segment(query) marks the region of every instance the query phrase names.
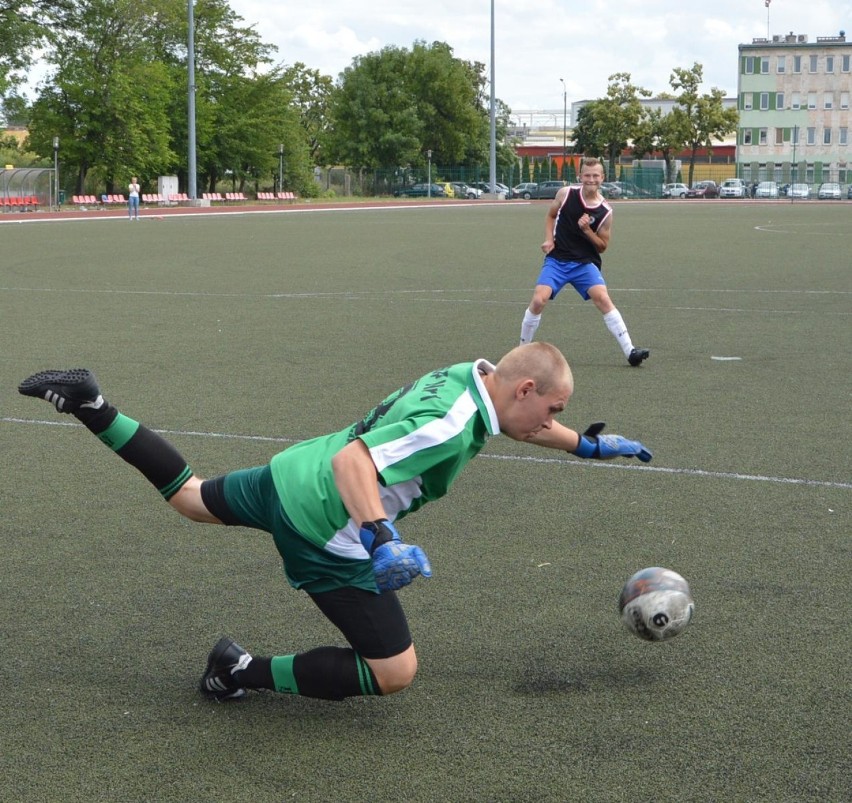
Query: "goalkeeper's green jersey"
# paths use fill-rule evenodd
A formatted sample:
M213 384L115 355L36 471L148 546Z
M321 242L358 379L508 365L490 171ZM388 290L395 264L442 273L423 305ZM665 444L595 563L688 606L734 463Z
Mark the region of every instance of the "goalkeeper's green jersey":
M362 560L369 558L359 539L360 523L351 519L342 502L333 477L332 457L348 443L359 437L366 445L377 470L380 495L387 518L394 521L444 495L463 467L483 448L489 435L499 434L499 422L480 374L493 372L494 366L484 360L455 365L432 372L390 395L360 421L341 431L299 443L274 456L270 463L274 483L286 517L298 533L317 546L341 557Z

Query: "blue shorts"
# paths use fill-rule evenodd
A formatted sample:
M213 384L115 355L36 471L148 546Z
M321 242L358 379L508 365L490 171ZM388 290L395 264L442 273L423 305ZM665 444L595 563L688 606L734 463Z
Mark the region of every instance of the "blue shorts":
M589 300L588 289L594 286L606 284L599 268L594 263L563 262L547 254L544 259L540 274L536 284L548 286L552 289L551 299L555 297L567 284L571 284L584 300Z

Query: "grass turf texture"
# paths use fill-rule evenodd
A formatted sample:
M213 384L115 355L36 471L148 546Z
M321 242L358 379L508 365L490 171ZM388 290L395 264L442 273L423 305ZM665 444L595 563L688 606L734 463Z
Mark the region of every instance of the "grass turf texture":
M619 204L604 273L636 343L653 351L642 369L629 369L596 310L568 289L546 310L539 336L560 345L573 365L577 388L562 421L579 429L596 419L654 449L652 465L584 463L497 437L445 498L402 523L403 536L427 549L436 575L401 592L421 659L416 685L398 696L331 703L260 693L237 705L210 705L195 691L208 649L225 632L259 655L300 650L341 640L304 595L287 587L270 538L255 531L206 527L179 520L142 478L66 417L14 391L19 380L40 368L90 366L120 410L169 435L202 477L263 462L289 442L337 428L360 416L387 393L430 368L483 355L495 359L514 345L541 259L544 204L323 212L2 226L4 255L0 271L2 504L2 799L18 801L438 801L839 801L849 799L849 518L850 235L845 205ZM615 604L623 580L645 565L668 565L688 578L696 600L696 620L682 636L661 645L641 642L621 628Z

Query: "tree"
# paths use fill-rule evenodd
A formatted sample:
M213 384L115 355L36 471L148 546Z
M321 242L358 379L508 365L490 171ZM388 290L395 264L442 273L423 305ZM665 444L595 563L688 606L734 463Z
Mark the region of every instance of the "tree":
M688 184L692 184L695 160L698 148L705 147L712 155L712 142L723 138L736 130L738 122L738 111L734 109L725 109L723 103L724 91L713 87L710 92L699 96L699 87L702 81L703 69L702 65L696 62L691 69L676 68L670 78L670 84L677 93L676 97L678 108L682 111L686 136L684 142L690 150L690 159L688 173Z
M315 164L321 164L320 154L323 142L329 130L329 109L335 88L331 77L323 75L317 70L310 69L298 61L294 66L283 68L282 79L292 94L291 105L297 110L300 124L304 130L309 154Z
M635 156L640 157L659 153L666 163L665 182L674 182L674 156L682 151L687 140L688 132L685 115L680 108L676 107L670 113L664 114L660 108L645 109L633 141L632 149Z
M622 152L636 135L642 114L643 108L639 98L650 96L650 92L631 83L631 74L624 72L619 72L610 76L606 96L595 105L595 123L604 144L602 154L609 160L609 175L615 174L615 165Z
M455 58L449 45L440 41L429 45L416 41L411 50L391 46L355 59L352 65L344 70L331 102L327 158L362 169L426 164L426 150L432 150L432 163L480 165L488 152L490 119L484 100L484 65ZM498 102L495 117L504 139L510 110ZM499 157L510 168L514 168L517 157L502 152Z

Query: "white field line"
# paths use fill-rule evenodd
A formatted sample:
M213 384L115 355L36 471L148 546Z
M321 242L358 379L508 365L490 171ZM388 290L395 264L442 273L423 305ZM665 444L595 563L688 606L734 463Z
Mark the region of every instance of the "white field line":
M699 477L712 479L759 482L852 490L852 483L748 474L733 472L722 472L699 469L674 468L634 463L620 463L562 458L534 457L481 453L478 458L514 462L523 462L539 464L552 464L576 467L647 472ZM297 443L304 439L294 438L212 432L158 429L153 430L161 435L289 444ZM0 422L12 424L83 428L81 424L74 422L59 422L46 420L0 417Z

